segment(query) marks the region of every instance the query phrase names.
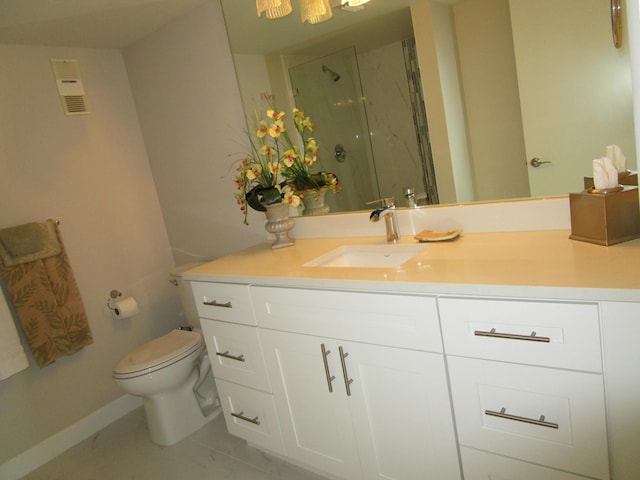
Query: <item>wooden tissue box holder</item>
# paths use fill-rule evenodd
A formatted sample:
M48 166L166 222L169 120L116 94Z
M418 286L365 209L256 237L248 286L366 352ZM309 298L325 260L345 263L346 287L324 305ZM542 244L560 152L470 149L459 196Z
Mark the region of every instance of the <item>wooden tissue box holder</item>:
M607 246L620 243L640 237L640 211L638 187L632 186L621 186L614 189L602 190L589 189L579 193L570 193L571 233L569 238L573 239Z

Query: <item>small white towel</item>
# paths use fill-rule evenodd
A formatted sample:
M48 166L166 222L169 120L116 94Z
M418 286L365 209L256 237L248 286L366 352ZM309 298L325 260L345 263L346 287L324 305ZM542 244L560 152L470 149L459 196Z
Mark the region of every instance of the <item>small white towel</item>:
M4 294L0 288L0 380L3 380L20 371L27 368L29 364L15 327L14 321L9 309Z

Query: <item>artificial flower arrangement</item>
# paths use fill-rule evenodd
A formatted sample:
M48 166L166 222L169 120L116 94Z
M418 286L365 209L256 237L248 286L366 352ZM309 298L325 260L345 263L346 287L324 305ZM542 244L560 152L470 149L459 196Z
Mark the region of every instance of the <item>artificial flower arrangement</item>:
M313 133L313 122L299 109L293 108L294 124L304 146L304 152L299 153L298 148L292 141L283 122L284 113L276 110L271 96L263 95L269 106L266 115L268 120L256 118L255 138L250 136L251 152L240 163L235 180L238 190L235 197L244 215L244 223L247 224L247 205L258 211L266 211L266 206L284 202L294 206L299 206L305 193L325 186L335 192L340 190L337 177L333 174L322 172L311 174L308 169L318 159L318 145L313 137L306 137L306 133Z

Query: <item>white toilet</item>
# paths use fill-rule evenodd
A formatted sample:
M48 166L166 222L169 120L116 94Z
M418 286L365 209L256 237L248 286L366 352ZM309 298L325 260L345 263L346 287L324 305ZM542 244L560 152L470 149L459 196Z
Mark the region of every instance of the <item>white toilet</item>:
M113 380L126 392L143 398L145 411L151 440L160 445L171 445L177 443L215 418L220 412L219 402L203 337L199 327L199 322L189 282L183 282L182 273L196 264L191 264L171 270L171 282L178 286L183 307L190 327L182 327L137 347L120 360L113 369Z

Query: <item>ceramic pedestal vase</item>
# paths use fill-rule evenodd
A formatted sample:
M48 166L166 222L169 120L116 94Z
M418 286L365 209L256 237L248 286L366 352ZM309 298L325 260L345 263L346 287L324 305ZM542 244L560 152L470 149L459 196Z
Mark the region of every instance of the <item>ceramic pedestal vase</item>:
M306 191L303 193L304 197L302 200L305 207L302 213L305 216L314 216L329 213L330 207L325 204L325 196L329 188L324 187L317 190Z
M294 240L288 236L288 232L293 228L295 221L289 217L289 203L278 203L280 204L267 205L265 214L267 219L265 226L266 231L275 235L276 238L272 245L273 250L274 249L286 247L294 245Z

